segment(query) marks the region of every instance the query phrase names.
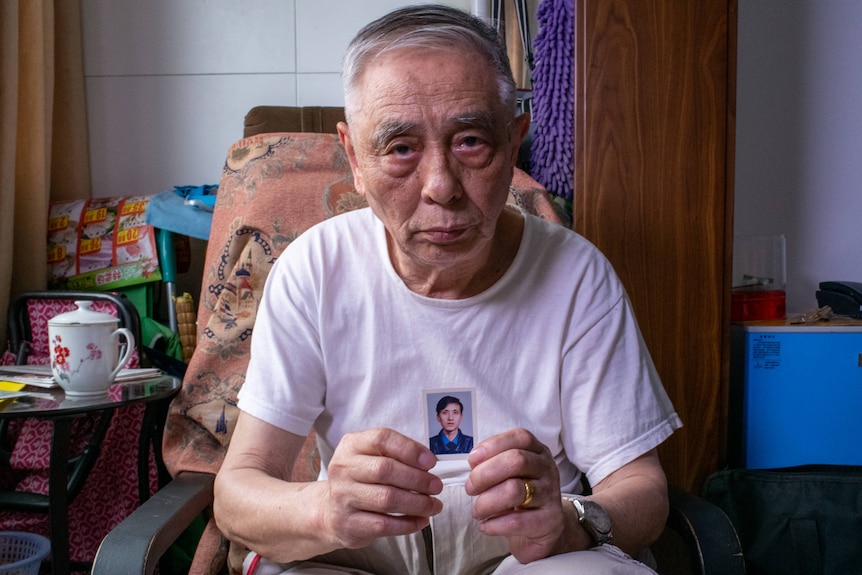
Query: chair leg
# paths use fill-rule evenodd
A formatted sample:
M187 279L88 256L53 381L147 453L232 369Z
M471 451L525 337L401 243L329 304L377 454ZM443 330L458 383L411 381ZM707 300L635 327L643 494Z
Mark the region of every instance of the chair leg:
M151 447L155 461L158 477L158 484L160 489L172 479L165 466L162 456L162 441L164 425L169 407L172 398L162 401L147 403L144 413L139 441L138 474L140 504L143 504L150 496L149 471L150 458L149 457Z
M68 514L67 471L67 465L69 458L69 447L72 422L72 418L60 418L53 421L49 477L49 520L51 536L52 560L52 572L56 575L64 575L70 573L70 560Z

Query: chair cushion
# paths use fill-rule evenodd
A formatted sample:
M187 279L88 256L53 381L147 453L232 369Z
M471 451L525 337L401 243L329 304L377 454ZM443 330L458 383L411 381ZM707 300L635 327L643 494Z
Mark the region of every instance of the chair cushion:
M185 470L215 472L220 464L238 415L237 394L244 380L249 354L251 334L265 280L275 260L292 240L309 227L334 215L365 205L363 198L355 192L347 158L335 134L262 134L241 140L231 147L223 171L206 255L198 313L198 343L189 364L181 393L172 406L166 431L165 460L173 473Z

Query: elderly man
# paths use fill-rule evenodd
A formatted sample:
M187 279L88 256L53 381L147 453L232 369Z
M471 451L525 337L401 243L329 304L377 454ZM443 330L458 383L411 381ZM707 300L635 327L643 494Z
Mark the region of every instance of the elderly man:
M530 120L515 116L515 87L505 52L492 28L464 13L441 5L401 9L363 28L348 48L343 71L347 124L338 127L358 188L370 207L324 221L292 242L269 275L253 338L252 358L240 397L241 414L216 485L215 517L222 532L266 559L268 572L412 574L543 573L648 573L652 570L631 558L658 537L667 515L666 481L655 448L681 425L655 373L624 290L607 261L588 242L569 230L505 206L513 168ZM473 390L475 414L473 451L464 457L438 460L428 447L422 394L454 388ZM319 481L303 484L286 481L309 428L316 429L323 468ZM581 498L584 478L593 487L590 496Z

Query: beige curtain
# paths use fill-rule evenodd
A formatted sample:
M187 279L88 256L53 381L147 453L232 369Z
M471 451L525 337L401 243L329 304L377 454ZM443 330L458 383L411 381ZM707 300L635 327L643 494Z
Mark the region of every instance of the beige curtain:
M0 167L0 334L5 348L6 312L11 298L23 291L45 289L47 282L46 243L48 206L50 201L90 197L90 180L82 50L80 0L1 0L0 5Z

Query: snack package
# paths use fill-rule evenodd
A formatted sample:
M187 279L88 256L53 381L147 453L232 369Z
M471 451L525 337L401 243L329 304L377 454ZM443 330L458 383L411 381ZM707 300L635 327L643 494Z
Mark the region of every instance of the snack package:
M110 290L126 286L161 280L154 228L144 222L149 196L100 198L51 203L49 213L48 250L49 284L52 289L85 290Z

